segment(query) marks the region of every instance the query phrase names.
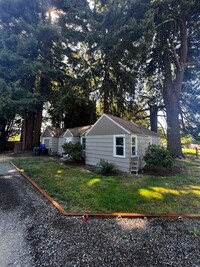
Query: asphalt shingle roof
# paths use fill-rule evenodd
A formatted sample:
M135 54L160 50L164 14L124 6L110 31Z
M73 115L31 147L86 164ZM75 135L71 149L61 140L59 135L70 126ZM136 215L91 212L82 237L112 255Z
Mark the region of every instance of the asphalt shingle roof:
M152 136L158 137L160 136L156 133L148 129L143 126L139 125L127 120L111 115L106 114L106 116L107 116L115 122L124 128L132 134L138 134Z

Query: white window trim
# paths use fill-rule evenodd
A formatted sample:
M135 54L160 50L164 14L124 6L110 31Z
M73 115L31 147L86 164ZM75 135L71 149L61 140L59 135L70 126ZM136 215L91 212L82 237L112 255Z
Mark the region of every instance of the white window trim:
M138 140L137 135L131 135L131 157L137 156L138 154ZM135 139L135 151L136 151L135 155L132 155L132 137L136 138Z
M113 157L124 158L126 157L126 151L125 146L126 144L125 139L125 135L113 135ZM123 137L124 142L123 151L123 156L119 155L116 154L116 138L118 137Z

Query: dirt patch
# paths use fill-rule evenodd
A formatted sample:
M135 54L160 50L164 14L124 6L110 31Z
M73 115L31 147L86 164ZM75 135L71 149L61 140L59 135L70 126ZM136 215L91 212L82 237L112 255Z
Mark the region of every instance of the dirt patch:
M163 176L174 176L181 173L181 171L182 171L180 167L174 166L170 167L166 168L168 167L156 166L145 166L142 171L141 173L146 175Z
M91 165L87 165L82 162L76 162L68 160L69 161L63 160L61 158L61 160L65 166L77 168L84 170L88 172L99 174L101 174L105 176L118 176L123 174L125 174L117 170L112 170L111 172L107 173L100 173L97 168L96 166Z

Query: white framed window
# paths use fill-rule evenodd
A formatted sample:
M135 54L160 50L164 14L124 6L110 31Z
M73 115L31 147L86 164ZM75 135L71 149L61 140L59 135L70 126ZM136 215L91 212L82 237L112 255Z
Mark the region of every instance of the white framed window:
M81 137L81 141L82 149L85 150L86 150L86 137Z
M131 156L136 156L137 154L137 136L133 135L131 137Z
M152 137L148 136L148 145L152 145Z
M113 138L113 156L116 157L120 157L125 158L125 135L114 135Z

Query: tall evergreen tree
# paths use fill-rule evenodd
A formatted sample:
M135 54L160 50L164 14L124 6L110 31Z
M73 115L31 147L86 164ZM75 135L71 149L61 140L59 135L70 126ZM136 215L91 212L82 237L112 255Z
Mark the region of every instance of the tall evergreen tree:
M48 100L49 94L51 87L51 82L60 78L61 74L62 59L61 44L62 40L60 34L59 28L52 24L52 19L50 15L52 8L47 1L39 1L10 0L6 1L0 1L1 45L1 58L5 57L8 59L7 63L1 65L1 72L6 73L7 77L2 76L4 81L7 85L11 84L13 89L19 92L14 94L16 106L15 113L21 114L24 118L23 149L31 149L39 144L40 132L42 117L43 102ZM11 62L9 67L8 62Z
M157 0L153 2L152 6L154 14L155 30L152 46L152 62L156 63L156 71L160 70L159 74L162 78L163 84L162 92L166 109L167 119L167 140L168 148L172 156L177 157L181 157L182 155L180 133L180 108L179 108L182 89L184 80L185 72L189 65L194 63L199 64L198 58L194 58L194 53L199 44L199 36L200 16L199 18L200 5L199 1L182 0L178 2L174 0L167 0L163 1Z
M73 2L69 1L65 1L62 7L64 13L61 22L64 25L63 30L63 34L66 38L68 49L75 52L70 54L77 56L68 57L68 62L70 67L75 72L74 76L79 84L82 79L82 86L87 93L98 101L103 101L103 108L105 113L113 113L117 115L121 115L128 110L127 105L132 107L135 90L135 86L138 69L138 61L142 53L136 52L144 49L145 42L140 47L138 44L142 39L141 29L142 17L144 13L144 2L140 6L140 1L136 1L129 0L131 7L127 5L127 1L108 1L79 1ZM134 52L130 53L127 47L124 43L128 45ZM128 20L128 25L123 24ZM133 18L137 13L137 19Z

